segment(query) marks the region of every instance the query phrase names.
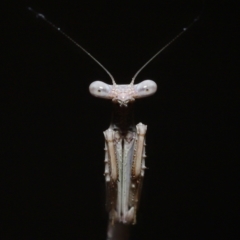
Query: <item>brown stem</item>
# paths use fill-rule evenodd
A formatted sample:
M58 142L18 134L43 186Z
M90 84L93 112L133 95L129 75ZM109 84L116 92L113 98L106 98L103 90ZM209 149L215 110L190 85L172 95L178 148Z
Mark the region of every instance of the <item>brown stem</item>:
M111 222L109 222L107 233L107 240L128 240L129 238L129 233L130 225L126 225L121 223L114 223L114 225L113 226Z

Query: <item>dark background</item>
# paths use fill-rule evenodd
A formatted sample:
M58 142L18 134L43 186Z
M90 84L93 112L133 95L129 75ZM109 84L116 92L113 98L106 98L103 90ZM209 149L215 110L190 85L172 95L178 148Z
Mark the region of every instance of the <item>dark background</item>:
M102 132L109 127L111 112L111 102L94 98L89 94L88 87L93 80L100 80L110 83L108 75L95 63L60 34L27 10L28 5L42 13L95 56L113 75L118 83L129 83L136 71L156 52L173 38L201 12L203 7L202 1L139 1L133 2L111 1L65 1L21 1L11 2L2 9L6 14L1 33L3 42L2 47L3 70L1 94L3 107L1 108L2 150L1 198L5 201L1 205L2 227L0 239L105 239L107 222L107 214L104 207L105 197L103 170L104 150L104 140ZM142 122L148 125L147 144L147 165L149 169L146 173L140 209L137 219L137 225L133 227L131 239L218 239L238 239L237 231L239 205L237 199L239 187L237 167L239 142L237 117L239 109L236 103L238 90L236 83L239 79L237 72L238 67L236 45L237 21L237 6L232 1L206 1L199 21L138 75L136 82L146 79L152 79L158 83L158 91L154 96L136 102L136 123Z

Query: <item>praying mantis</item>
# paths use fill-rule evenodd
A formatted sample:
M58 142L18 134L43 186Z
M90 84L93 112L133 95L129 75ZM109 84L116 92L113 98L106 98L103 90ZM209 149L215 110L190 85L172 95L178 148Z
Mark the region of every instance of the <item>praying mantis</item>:
M112 86L101 81L96 81L90 84L89 89L90 93L95 97L112 100L114 108L111 123L108 129L103 132L105 141L104 175L105 179L107 196L106 203L106 207L109 215L108 240L119 239L127 239L127 232L128 226L136 223L137 215L141 193L145 169L146 169L145 162L146 155L145 150L146 145L145 141L147 129L147 125L142 123L134 124L133 117L133 109L135 100L153 95L157 90L157 84L151 80L145 80L135 85L135 80L139 73L154 59L164 50L178 38L190 27L196 22L197 18L186 28L185 28L175 37L146 62L136 73L129 84L122 85L118 85L110 72L94 57L84 48L51 22L43 15L30 8L27 9L32 12L39 18L40 18L57 30L95 61L109 76L112 82Z

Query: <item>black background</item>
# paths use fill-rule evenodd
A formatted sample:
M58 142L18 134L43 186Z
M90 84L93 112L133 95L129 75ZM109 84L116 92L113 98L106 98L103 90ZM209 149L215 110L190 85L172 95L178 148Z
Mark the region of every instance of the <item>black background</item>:
M95 63L60 34L27 10L28 5L42 13L95 56L113 75L118 83L129 83L136 71L156 52L174 37L202 11L202 1L90 1L63 1L23 1L9 2L8 6L1 9L6 13L2 33L3 85L1 92L3 106L1 111L3 148L1 183L1 197L4 202L1 206L2 226L0 239L105 239L107 220L107 214L104 207L105 197L103 170L104 150L104 140L102 132L109 127L111 112L111 102L95 98L89 94L88 87L93 80L100 80L110 83L108 75ZM142 122L148 125L147 144L147 165L149 169L146 174L137 225L133 227L131 239L216 239L221 237L225 239L239 239L236 232L238 223L237 219L239 208L237 197L239 186L237 169L239 141L237 130L237 118L239 109L236 104L238 89L235 83L240 80L237 74L238 63L236 60L237 6L231 1L206 2L199 21L139 74L136 82L146 79L152 79L158 83L158 92L152 97L137 101L135 112L136 123Z

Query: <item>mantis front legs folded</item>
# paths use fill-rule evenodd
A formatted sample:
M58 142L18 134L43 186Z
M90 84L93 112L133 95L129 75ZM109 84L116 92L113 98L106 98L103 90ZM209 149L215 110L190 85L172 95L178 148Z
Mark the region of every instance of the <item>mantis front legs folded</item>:
M104 132L105 142L105 171L104 173L106 182L107 194L107 209L109 212L109 219L113 225L116 222L127 224L136 224L136 212L138 207L144 173L145 168L145 138L147 126L141 123L140 123L131 131L124 132L119 129L112 129L111 127Z

